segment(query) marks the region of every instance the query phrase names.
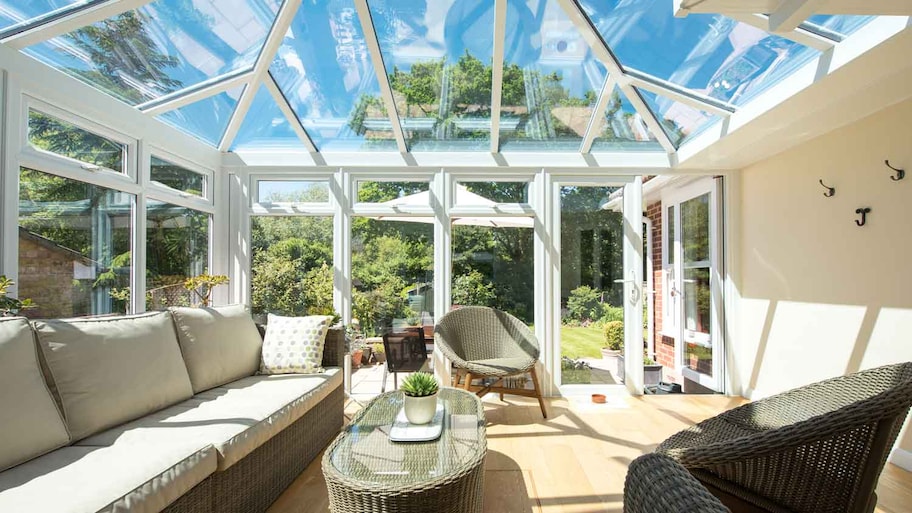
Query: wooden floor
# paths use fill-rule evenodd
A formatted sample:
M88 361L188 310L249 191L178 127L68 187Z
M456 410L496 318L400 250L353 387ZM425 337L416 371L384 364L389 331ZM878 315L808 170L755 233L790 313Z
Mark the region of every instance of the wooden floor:
M486 461L484 511L492 513L530 512L622 512L623 485L627 467L632 459L655 448L657 443L683 428L741 403L741 399L718 396L656 396L630 397L620 390L609 395L605 405L592 405L585 396L548 399L549 419L543 420L535 399L505 396L506 402L500 402L493 394L485 399L487 426L488 452ZM327 495L318 457L269 509L270 513L313 512L329 511ZM912 511L912 474L888 463L877 489L879 500L877 511L887 513ZM355 404L346 409L350 415Z

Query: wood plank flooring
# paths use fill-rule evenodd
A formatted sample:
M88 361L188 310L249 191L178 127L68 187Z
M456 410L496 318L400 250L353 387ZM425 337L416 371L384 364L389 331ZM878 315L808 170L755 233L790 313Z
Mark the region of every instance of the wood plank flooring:
M591 405L587 396L547 399L549 418L543 420L535 399L506 396L503 403L493 394L484 400L487 423L488 453L486 461L484 510L491 513L562 512L584 513L595 512L622 512L623 486L628 464L639 455L653 450L657 444L680 429L742 403L743 399L720 396L682 395L631 397L621 390L609 396L606 405ZM318 457L269 509L270 513L328 512L328 499ZM888 463L878 486L878 513L912 512L912 474ZM353 403L347 413L356 407Z

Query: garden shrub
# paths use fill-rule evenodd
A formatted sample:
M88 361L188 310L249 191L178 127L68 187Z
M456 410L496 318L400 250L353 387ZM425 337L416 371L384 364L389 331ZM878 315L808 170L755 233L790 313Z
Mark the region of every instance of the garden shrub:
M606 342L606 347L613 350L619 350L623 348L624 336L624 326L623 321L615 320L613 321L606 322L603 329Z
M601 306L601 312L600 321L604 323L615 321L624 321L624 308L619 306L617 307L613 306L608 303L603 303Z
M567 303L568 314L571 319L581 321L590 321L598 318L601 310L600 297L602 292L585 285L577 288L571 291Z

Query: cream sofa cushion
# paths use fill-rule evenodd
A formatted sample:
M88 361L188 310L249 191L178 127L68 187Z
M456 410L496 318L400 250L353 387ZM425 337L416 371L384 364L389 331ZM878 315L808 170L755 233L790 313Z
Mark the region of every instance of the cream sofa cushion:
M4 472L0 473L0 512L16 512L88 513L93 512L152 513L159 512L213 473L218 462L213 446L194 446L176 437L167 443L158 445L130 446L118 444L109 447L87 446L75 446L65 447Z
M178 336L183 357L186 363L194 393L197 393L254 374L259 367L262 339L246 307L242 305L232 305L223 307L205 308L190 308L176 307L171 309L178 331Z
M34 334L26 319L22 318L0 319L0 427L0 471L67 444L69 439L63 420L44 380L39 364Z
M171 317L167 312L155 312L149 314L100 318L34 321L39 342L63 406L63 411L72 439L77 440L109 427L128 421L191 397L192 391L186 368L181 357Z
M218 470L227 469L297 420L342 384L342 374L339 368L328 368L324 374L256 376L247 377L222 387L213 388L181 403L137 420L82 440L76 445L132 445L139 446L163 444L173 438L198 444L212 444L218 452Z
M259 372L263 374L286 374L291 373L306 374L322 372L323 349L328 328L332 317L320 315L297 317L287 317L269 314L267 320L267 326L262 348L262 355Z

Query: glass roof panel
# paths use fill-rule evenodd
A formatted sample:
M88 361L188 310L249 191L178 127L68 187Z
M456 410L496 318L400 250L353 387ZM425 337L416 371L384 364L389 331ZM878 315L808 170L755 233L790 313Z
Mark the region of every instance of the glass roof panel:
M178 109L161 114L157 118L213 146L218 146L233 113L244 86L238 87L211 97L198 101Z
M740 106L787 76L803 64L819 55L818 51L720 15L692 14L684 18L676 18L665 0L580 0L581 6L623 66L637 69L676 84Z
M158 0L144 6L25 49L25 53L90 84L133 106L223 74L250 66L254 63L277 12L278 0L246 0L242 2L227 2L216 0Z
M588 45L556 0L509 0L507 5L506 34L500 129L502 150L577 150L586 132L599 91L603 86L607 71L593 56Z
M676 147L680 147L684 143L688 141L716 122L722 119L721 116L715 115L642 89L635 88L656 116L668 136Z
M390 121L382 102L379 85L370 57L359 19L352 0L335 0L331 2L304 2L300 7L271 67L271 72L319 151L381 150L393 151L397 148Z
M265 86L260 87L235 139L232 150L275 148L280 149L301 149L306 148L292 128Z
M0 0L0 35L9 36L4 32L17 25L26 25L38 18L49 16L83 5L94 2L99 0L32 0L28 1L16 0Z
M484 150L489 148L490 129L494 16L494 3L474 0L437 0L416 2L412 0L380 0L369 3L386 69L409 145L412 150L434 149L449 150Z
M604 113L604 120L598 137L593 142L591 152L606 151L664 151L639 114L619 88L615 86Z
M827 30L834 32L842 36L849 36L871 21L875 19L875 16L847 15L815 15L810 17L802 27L807 29L813 31L815 26L822 27Z

